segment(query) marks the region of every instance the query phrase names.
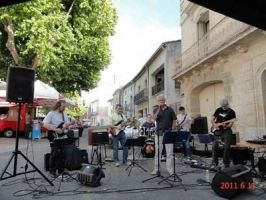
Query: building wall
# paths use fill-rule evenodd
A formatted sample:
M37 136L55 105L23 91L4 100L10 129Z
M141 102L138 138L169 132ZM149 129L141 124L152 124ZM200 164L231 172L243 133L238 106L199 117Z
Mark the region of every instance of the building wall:
M127 117L132 117L134 114L134 84L133 82L129 82L128 84L123 87L123 93L122 98L123 98L122 102L123 101L124 113Z
M184 93L182 100L182 104L186 106L192 115L211 113L210 108L213 108L219 106L217 103L223 96L229 98L231 107L236 111L237 121L234 127L234 131L240 133L240 139L253 139L257 136L260 137L265 134L265 111L266 99L262 97L265 92L263 92L263 81L265 84L265 76L263 76L263 71L265 74L266 66L266 37L262 31L257 30L257 31L247 36L239 42L235 43L231 48L224 49L222 52L223 56L216 57L214 56L206 60L205 64L198 65L188 73L181 78L182 82L182 90ZM215 88L215 85L219 85L215 95L211 98L211 89ZM209 104L202 101L209 98ZM239 49L239 44L244 45ZM210 124L210 116L207 116L209 119ZM209 108L201 108L207 106Z
M144 68L144 71L138 76L134 78L134 85L135 89L134 90L136 95L143 90L149 88L149 70L148 68ZM144 115L146 115L145 110L147 107L148 109L148 103L149 99L146 100L140 103L135 103L134 116L137 116L138 112L138 111L142 110Z

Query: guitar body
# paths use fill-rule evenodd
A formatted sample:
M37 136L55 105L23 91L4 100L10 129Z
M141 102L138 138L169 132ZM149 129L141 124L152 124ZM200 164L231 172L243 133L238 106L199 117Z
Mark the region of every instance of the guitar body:
M114 137L116 137L121 131L121 129L116 128L112 128L112 126L109 130L109 133Z
M222 135L222 131L227 124L235 121L235 119L230 119L232 120L228 120L224 122L218 123L213 124L211 127L210 132L214 134L216 136L220 136Z

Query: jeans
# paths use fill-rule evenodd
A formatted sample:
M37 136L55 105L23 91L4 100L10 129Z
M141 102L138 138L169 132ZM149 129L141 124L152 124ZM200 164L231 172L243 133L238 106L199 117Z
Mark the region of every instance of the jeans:
M226 130L222 130L221 135L221 142L219 137L215 138L217 139L213 142L212 150L213 154L213 162L217 165L218 165L219 147L219 143L220 145L223 141L223 162L225 166L228 166L230 163L230 146L232 143L232 130L230 129L224 129Z
M126 136L124 131L123 130L115 137L113 137L112 146L113 144L113 156L114 162L119 162L118 151L119 145L119 141L123 149L123 163L127 163L128 153L128 147L124 146L126 142Z

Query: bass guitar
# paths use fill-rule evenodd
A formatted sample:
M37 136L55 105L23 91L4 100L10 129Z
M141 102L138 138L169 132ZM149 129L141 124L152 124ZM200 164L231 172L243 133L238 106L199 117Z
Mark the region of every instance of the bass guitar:
M231 119L223 122L217 123L212 124L211 129L210 128L211 133L212 133L216 136L221 136L221 130L227 126L225 125L227 125L232 122L235 122L235 119Z

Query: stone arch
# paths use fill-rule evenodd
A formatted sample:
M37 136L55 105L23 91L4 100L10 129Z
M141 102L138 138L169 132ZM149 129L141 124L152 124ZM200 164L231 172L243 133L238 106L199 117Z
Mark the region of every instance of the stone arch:
M259 135L257 136L261 136L265 134L266 130L266 63L263 63L258 69L254 77L255 85L257 86L255 89L256 99L257 117L257 132Z
M266 126L266 70L265 68L261 75L261 79L262 93L262 105L263 109L262 109L264 113L263 115L263 119L264 127L266 130L265 124Z

